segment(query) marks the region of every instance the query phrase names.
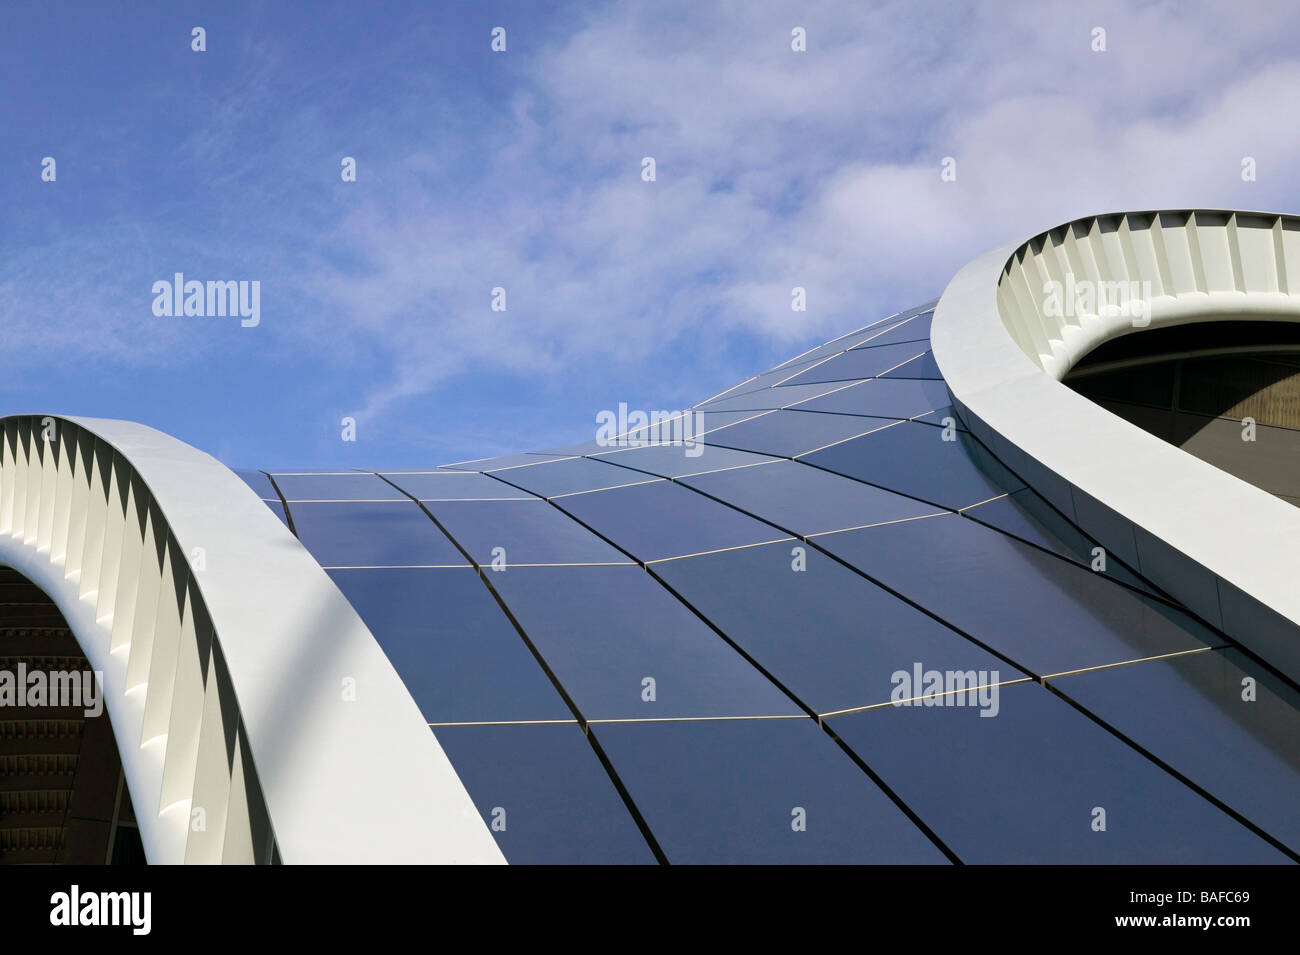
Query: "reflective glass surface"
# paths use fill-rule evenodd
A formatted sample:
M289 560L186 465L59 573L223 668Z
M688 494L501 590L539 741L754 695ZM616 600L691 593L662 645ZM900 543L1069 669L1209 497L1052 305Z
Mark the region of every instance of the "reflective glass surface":
M924 343L903 343L849 351L830 358L806 370L800 372L787 383L794 384L841 381L869 378L884 374L894 368L921 356L929 346Z
M1288 858L1250 830L1069 705L1034 683L1003 687L983 705L892 706L830 719L831 728L907 803L964 862L980 864L1195 864L1286 863Z
M702 410L711 411L734 410L760 410L777 409L823 395L845 386L845 382L778 386L760 389L749 393L721 399L701 406Z
M806 412L793 409L772 412L711 432L707 440L714 444L776 456L795 457L855 437L884 426L897 419L865 419L860 416Z
M890 378L942 380L942 375L932 354L928 352L884 373L881 377Z
M1145 581L1127 568L1113 554L1095 553L1098 544L1088 538L1073 524L1056 511L1032 489L1026 487L1009 495L975 506L963 512L966 516L1067 557L1098 572L1151 593L1151 589Z
M741 383L709 400L712 401L739 396L786 383L798 383L802 378L803 373L826 359L823 358L804 360L763 373ZM816 382L823 379L810 379Z
M635 566L606 567L522 567L491 575L492 583L586 719L646 719L797 714L800 709L642 568Z
M656 479L650 475L613 467L599 459L581 457L511 469L500 474L504 480L542 497L549 497L583 491L616 487Z
M1240 652L1230 648L1057 678L1051 685L1289 847L1300 853L1300 736L1300 694Z
M263 500L278 501L279 497L266 474L260 471L245 469L235 469L235 473Z
M451 569L355 569L330 571L330 575L366 624L414 698L426 720L432 723L574 719L572 714L525 643L473 568Z
M869 380L835 392L800 402L797 407L801 410L898 418L910 418L949 405L951 398L944 383L919 380L879 378Z
M300 540L323 566L367 567L372 566L465 566L468 562L414 501L403 501L370 503L291 503L290 510Z
M732 424L762 415L763 411L735 411L719 412L699 410L692 410L687 412L690 416L690 426L692 434L706 433ZM675 435L675 428L686 428L685 424L677 425L674 420L666 423L662 421L658 423L630 429L627 433L629 438L641 440L662 440L664 434ZM592 453L598 453L614 449L607 446L596 448Z
M571 455L565 454L554 454L531 452L522 453L453 464L445 465L446 469L486 472L506 469L519 466L537 463L546 460L553 460Z
M450 471L450 470L418 473L388 473L384 475L403 491L421 500L460 500L528 498L532 496L482 473Z
M603 724L591 728L672 864L859 863L946 863L940 851L810 718L791 719Z
M776 540L786 536L776 529L677 484L666 481L558 498L556 503L602 535L616 541L639 561L649 561Z
M684 478L680 481L801 536L940 513L936 507L795 461L780 461L756 467L721 471Z
M426 506L457 542L480 564L491 565L494 560L505 565L538 564L628 563L628 558L545 501L537 499L529 501L465 501L431 502Z
M927 312L903 323L886 332L865 340L854 346L858 348L867 348L907 341L928 341L933 316L933 312Z
M350 473L308 474L274 474L275 481L287 502L308 501L382 501L405 500L405 495L374 474L362 472Z
M984 672L984 683L1022 678L1024 674L918 610L812 548L798 544L803 554L792 553L793 544L781 543L655 564L655 572L802 702L819 714L889 702L899 670L911 675L917 662L929 669Z
M951 509L964 508L1022 488L1023 484L993 459L965 431L950 432L927 424L904 422L805 456L802 461Z
M764 463L770 461L770 457L703 443L691 443L680 445L659 445L607 452L597 456L597 460L665 477L678 477L723 469Z
M512 725L437 727L433 731L508 862L515 864L653 864L656 859L580 727L573 725Z
M1075 564L1035 548L955 514L823 536L818 544L1038 676L1134 660L1218 643L1216 635L1190 618Z

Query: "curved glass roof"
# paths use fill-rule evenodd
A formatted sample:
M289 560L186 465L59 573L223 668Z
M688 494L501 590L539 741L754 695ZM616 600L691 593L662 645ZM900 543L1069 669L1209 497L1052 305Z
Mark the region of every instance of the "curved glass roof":
M243 474L329 572L393 661L509 861L520 863L1274 863L1300 860L1300 693L1095 542L992 456L960 423L928 346L933 302L843 336L697 405L700 444L612 448L590 443L412 473Z

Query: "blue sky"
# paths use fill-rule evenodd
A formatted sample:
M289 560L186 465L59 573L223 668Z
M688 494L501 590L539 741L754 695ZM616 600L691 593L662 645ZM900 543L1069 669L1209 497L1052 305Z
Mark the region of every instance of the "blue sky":
M590 440L604 408L680 409L813 345L939 294L958 266L987 249L1076 216L1128 208L1219 206L1298 212L1300 133L1286 111L1300 85L1300 11L1268 3L675 3L466 3L6 3L0 53L0 396L5 413L48 412L134 419L171 433L237 467L417 467ZM262 323L153 315L151 286L177 272L198 280L260 281ZM808 311L790 311L790 288L807 288ZM357 182L340 180L342 157L356 157ZM357 442L341 441L342 417L356 417ZM507 312L490 310L492 288L506 288ZM793 27L806 28L807 52L790 50ZM657 181L641 181L642 157L656 158ZM506 52L489 49L494 26L506 28ZM192 27L206 29L206 52L191 51ZM940 163L955 157L957 181L941 182ZM40 180L44 156L56 159L57 181ZM1257 179L1242 181L1241 160L1255 159ZM1095 26L1106 29L1106 51L1091 49Z

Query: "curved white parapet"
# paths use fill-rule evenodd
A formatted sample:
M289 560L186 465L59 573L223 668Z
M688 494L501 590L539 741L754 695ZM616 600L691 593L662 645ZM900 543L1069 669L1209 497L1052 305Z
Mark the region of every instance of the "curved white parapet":
M937 306L932 329L933 353L961 415L974 433L1005 463L1110 550L1137 566L1147 577L1292 678L1300 676L1300 509L1143 431L1059 383L1074 364L1103 341L1144 329L1192 322L1246 320L1300 321L1300 270L1300 219L1270 214L1216 211L1127 212L1077 220L1028 240L1003 246L971 262L953 278Z
M208 455L153 429L129 422L53 416L17 416L0 419L0 561L23 573L56 602L93 668L103 674L103 691L147 857L152 863L504 862L498 847L411 697L368 629L319 565L241 479Z

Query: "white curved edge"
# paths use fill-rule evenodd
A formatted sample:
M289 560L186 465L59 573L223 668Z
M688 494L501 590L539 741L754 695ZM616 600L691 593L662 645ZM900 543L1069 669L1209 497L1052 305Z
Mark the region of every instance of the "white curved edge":
M1145 432L1060 383L1069 365L1057 365L1050 375L1013 340L999 311L999 280L1011 256L1026 242L1007 243L969 263L953 277L936 307L931 336L933 354L961 416L997 457L1113 552L1133 562L1147 576L1199 614L1293 678L1300 680L1300 591L1296 569L1300 562L1300 509ZM1220 318L1300 318L1300 303L1291 303L1289 314L1279 295L1262 295L1256 309L1240 294ZM1178 306L1153 304L1152 313L1164 325L1179 321ZM1076 353L1075 360L1100 341L1096 337Z
M122 454L148 486L179 545L188 553L197 546L205 550L205 568L194 572L227 666L281 860L286 863L378 863L501 864L504 857L418 707L368 628L318 563L238 475L207 454L155 429L127 421L59 416L98 436ZM125 691L125 658L110 651L93 604L85 602L49 555L2 535L0 559L29 578L59 606L93 668L103 673L105 698L134 805L143 807L160 792L163 755L150 741L138 746L144 707ZM138 808L142 840L149 861L178 862L184 860L189 812L164 811L157 816ZM354 700L342 693L345 680L353 681Z

